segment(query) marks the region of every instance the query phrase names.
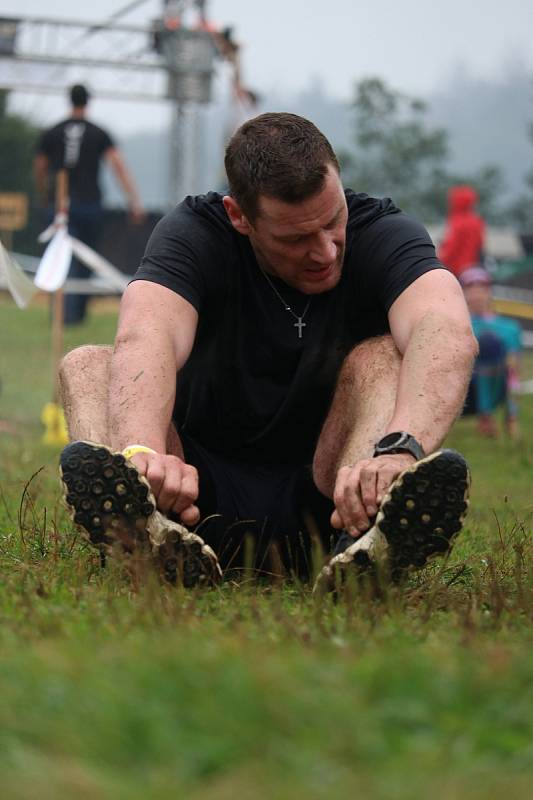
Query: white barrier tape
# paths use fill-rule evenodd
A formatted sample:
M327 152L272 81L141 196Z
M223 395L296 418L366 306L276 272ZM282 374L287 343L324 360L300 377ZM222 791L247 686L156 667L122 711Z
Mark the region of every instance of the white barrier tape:
M65 294L78 294L104 296L120 296L122 291L111 285L105 280L98 277L92 278L67 278L62 288ZM0 291L6 290L11 292L10 287L0 267ZM39 291L32 281L33 275L25 275L32 291L32 295Z
M36 291L36 288L32 281L27 277L22 268L18 263L8 252L0 241L0 278L4 277L5 284L19 308L26 308Z
M95 273L102 278L119 291L123 292L129 281L129 277L125 277L117 268L87 245L74 237L70 237L74 254Z

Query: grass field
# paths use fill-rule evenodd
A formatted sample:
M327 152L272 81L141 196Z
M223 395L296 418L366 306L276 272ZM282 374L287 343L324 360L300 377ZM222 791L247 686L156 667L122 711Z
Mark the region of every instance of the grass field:
M61 505L57 473L57 452L41 444L40 410L51 394L48 312L39 306L22 313L6 300L0 300L0 790L3 799L185 798L189 799L338 798L520 800L531 797L533 781L533 546L533 397L522 398L523 441L479 441L469 421L458 422L448 444L461 450L472 465L472 508L450 559L413 576L402 589L391 589L380 601L352 590L340 603L314 600L307 586L226 583L219 589L197 594L160 586L154 578L135 586L113 563L102 571L96 554L78 537ZM111 342L116 319L110 312L96 315L80 329L67 335L67 348L82 342ZM533 360L527 360L526 377L533 377Z

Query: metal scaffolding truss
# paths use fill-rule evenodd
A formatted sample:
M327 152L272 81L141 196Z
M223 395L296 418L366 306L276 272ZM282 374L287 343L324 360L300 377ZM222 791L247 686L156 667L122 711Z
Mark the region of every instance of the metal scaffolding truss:
M144 27L112 22L100 24L79 20L38 17L13 18L3 17L0 21L0 89L53 93L63 93L72 81L72 71L75 67L78 79L81 71L90 75L91 86L99 96L129 99L160 100L166 97L166 64L154 46L155 27ZM14 31L11 52L6 34L10 29Z

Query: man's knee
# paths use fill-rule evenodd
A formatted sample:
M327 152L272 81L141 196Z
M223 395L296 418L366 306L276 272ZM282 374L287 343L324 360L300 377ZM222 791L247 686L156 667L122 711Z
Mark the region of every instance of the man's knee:
M92 375L107 376L112 353L112 348L109 346L91 345L86 345L77 348L67 353L62 359L59 365L59 377L62 388L74 381L79 382L90 380Z
M112 354L112 347L100 345L83 345L68 352L62 359L60 363L60 370L65 373L82 369L87 369L94 365L96 365L100 362L107 364Z
M358 375L363 376L368 373L376 373L385 374L392 369L394 373L399 369L401 362L401 355L396 346L391 335L387 334L364 340L356 345L346 357L341 368L341 372L353 372Z
M108 442L107 415L107 405L111 355L112 347L90 345L77 348L64 356L59 366L59 379L60 397L67 421L70 439L75 440L80 439L97 442Z

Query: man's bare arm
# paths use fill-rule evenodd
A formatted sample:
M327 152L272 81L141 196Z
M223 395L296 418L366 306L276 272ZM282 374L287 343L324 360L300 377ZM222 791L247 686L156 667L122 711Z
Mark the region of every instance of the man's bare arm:
M132 218L134 222L142 222L145 215L135 184L126 166L121 153L116 147L110 147L105 154L106 159L128 199Z
M402 293L390 309L389 316L392 336L403 357L396 406L393 416L384 434L397 430L407 430L419 440L426 452L432 452L441 445L455 420L461 413L474 361L478 348L471 326L470 319L462 291L455 277L446 270L434 270L423 275Z
M43 153L37 153L33 160L33 173L36 190L40 201L43 207L45 206L48 200L47 194L48 186L47 184L49 168L49 161L47 156Z
M460 286L452 274L445 270L434 270L421 276L400 295L389 311L389 320L393 339L402 356L399 384L395 408L388 425L383 431L383 436L393 431L406 431L416 437L428 454L438 448L461 412L478 345L472 333L469 316ZM398 474L415 461L410 454L398 454L369 459L339 468L335 490L336 511L333 520L334 526L350 528L354 535L367 529L388 487Z
M198 319L197 312L190 303L165 287L146 281L136 281L128 286L122 300L119 323L111 365L109 401L109 421L112 447L118 451L131 444L141 444L153 449L156 453L138 453L132 460L149 481L161 510L179 512L185 522L195 522L199 515L194 502L199 491L196 471L176 456L167 454L167 437L175 399L176 376L187 360L193 345Z

